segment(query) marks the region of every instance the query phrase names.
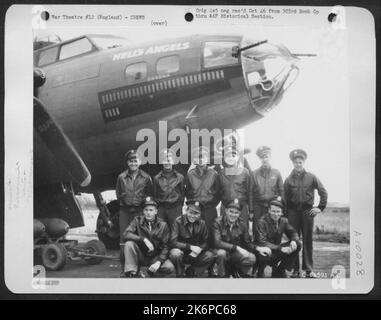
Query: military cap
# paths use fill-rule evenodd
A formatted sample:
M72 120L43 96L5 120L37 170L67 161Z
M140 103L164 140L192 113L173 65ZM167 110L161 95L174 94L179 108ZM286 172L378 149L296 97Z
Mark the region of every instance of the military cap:
M187 205L189 209L193 211L201 214L202 210L202 206L200 202L198 201L192 200L190 200L186 202L186 206Z
M257 149L256 154L259 158L262 158L267 155L271 154L271 148L267 146L262 146Z
M284 208L284 205L281 197L276 197L278 198L275 198L269 201L269 205L271 206L272 205L276 206L282 209Z
M136 149L132 149L128 151L127 151L124 157L126 161L134 159L138 159L139 158L139 154Z
M158 207L158 206L157 202L152 198L154 197L146 197L143 203L143 208L145 208L147 206L153 206Z
M234 208L240 211L242 210L243 206L241 202L240 203L239 199L234 199L234 200L229 202L226 206L227 209L232 208Z
M292 151L291 151L289 156L291 160L292 161L293 161L297 158L303 158L301 159L306 160L307 156L307 154L304 150L300 149L296 149Z

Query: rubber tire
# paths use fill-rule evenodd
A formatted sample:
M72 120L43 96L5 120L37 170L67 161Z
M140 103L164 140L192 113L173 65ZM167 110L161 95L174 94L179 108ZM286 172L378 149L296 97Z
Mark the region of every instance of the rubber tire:
M54 243L43 246L41 254L42 263L45 268L49 270L54 271L60 270L65 266L67 259L67 251L64 245L60 243ZM52 259L52 255L54 255L54 259Z
M109 211L111 216L111 220L113 223L113 228L109 231L105 233L103 232L97 232L98 238L105 246L109 250L115 250L120 248L119 225L119 204L117 200L115 200L110 202L106 205ZM97 229L103 225L103 221L100 216L98 216L97 223Z
M91 240L85 244L84 249L85 251L89 250L90 251L89 253L102 255L106 255L107 251L106 247L105 247L104 243L98 240ZM87 264L92 265L100 264L103 260L102 258L86 258L85 256L84 260L85 260Z

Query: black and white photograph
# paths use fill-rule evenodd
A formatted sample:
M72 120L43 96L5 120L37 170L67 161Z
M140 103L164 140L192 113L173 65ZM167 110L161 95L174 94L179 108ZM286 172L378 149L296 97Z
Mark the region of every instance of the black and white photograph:
M374 38L361 36L366 52L357 51L348 30L372 22L365 11L341 7L191 6L187 7L133 6L49 6L14 6L8 12L8 24L15 24L28 12L30 19L30 45L23 49L30 56L22 89L13 81L9 89L13 96L22 95L27 104L17 124L10 103L6 104L6 128L15 142L7 151L5 174L5 281L17 291L63 293L331 293L367 292L372 288L373 266L373 212L374 186L366 178L374 178L374 108L372 104L374 85L362 82L356 88L363 105L353 112L353 82L361 73L354 64L354 58L361 54L362 67L370 71L375 65ZM21 246L28 256L29 283L21 283L16 266L22 257L13 257L12 250ZM10 48L5 58L9 63L14 57ZM369 202L360 213L358 201ZM12 32L6 28L6 42ZM354 180L360 173L365 180Z

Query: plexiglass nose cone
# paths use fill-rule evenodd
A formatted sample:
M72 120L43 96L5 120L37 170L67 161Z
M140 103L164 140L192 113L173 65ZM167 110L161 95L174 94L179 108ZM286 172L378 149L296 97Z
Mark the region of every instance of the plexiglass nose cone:
M275 106L279 103L284 93L292 84L298 75L298 71L297 64L298 58L291 53L283 44L277 44L265 43L242 52L242 64L246 83L249 93L251 101L253 107L259 114L264 115L270 111ZM244 40L242 46L257 42L256 40Z

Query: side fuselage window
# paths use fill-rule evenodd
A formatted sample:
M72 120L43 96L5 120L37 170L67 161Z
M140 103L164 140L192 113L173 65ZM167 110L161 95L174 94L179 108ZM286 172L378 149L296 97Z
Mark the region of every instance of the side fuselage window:
M180 67L180 61L179 56L175 55L171 56L169 56L158 59L156 66L156 69L157 75L165 75L175 73L179 71Z
M59 58L61 60L80 55L89 52L93 50L93 46L92 45L87 38L83 38L78 40L62 45Z
M232 65L238 63L238 58L232 57L232 51L233 47L238 46L240 42L228 41L216 41L214 42L206 42L204 48L203 57L204 55L204 67L208 68L209 67L213 67L225 65Z
M138 62L140 63L135 63L127 66L125 72L125 77L128 83L132 83L140 81L146 79L147 75L147 64L144 62Z
M40 52L38 62L38 66L41 66L49 64L55 62L57 58L57 55L59 47L57 47L59 46L44 50Z

